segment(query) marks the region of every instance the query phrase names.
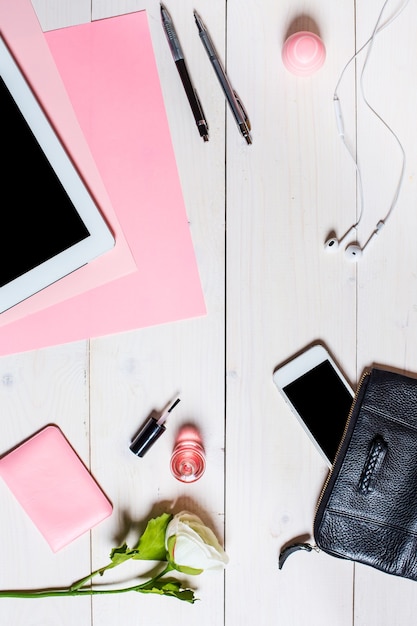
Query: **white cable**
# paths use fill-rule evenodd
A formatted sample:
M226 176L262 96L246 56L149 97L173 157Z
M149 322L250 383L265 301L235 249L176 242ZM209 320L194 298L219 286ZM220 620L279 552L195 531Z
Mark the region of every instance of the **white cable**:
M382 17L389 0L385 0L375 25L371 36L349 60L343 68L335 87L334 94L334 102L338 132L355 166L357 175L358 187L360 199L360 209L358 218L352 228L356 228L359 224L364 214L364 194L361 174L357 158L345 140L342 115L339 97L337 92L344 75L348 67L358 56L362 51L368 48L367 53L362 69L360 77L360 84L361 94L365 104L376 117L380 120L395 139L399 147L402 154L402 165L399 179L391 205L384 219L379 222L385 223L392 212L397 202L403 182L405 170L406 157L404 149L398 137L392 129L375 110L370 104L366 96L363 81L364 74L370 57L376 36L379 33L391 24L399 16L411 0L405 0L400 8L385 22L381 24Z
M336 84L335 91L335 96L336 96L338 88L343 78L345 72L349 66L362 51L370 44L372 39L379 33L389 26L399 16L409 3L410 0L405 0L403 4L397 12L388 20L380 26L378 28L379 22L380 22L388 0L386 0L384 4L378 17L376 28L371 36L348 61L344 67L342 71Z
M399 138L393 130L371 105L366 97L363 79L366 67L369 60L371 51L374 44L376 34L383 28L378 28L385 8L389 0L386 0L383 6L374 31L370 39L370 43L360 77L360 84L363 101L372 113L376 116L392 135L396 141L402 154L402 164L400 176L398 182L391 205L383 221L386 222L393 210L398 200L404 177L405 171L406 157L404 149ZM409 2L409 0L406 0L402 7L386 25L390 23L400 15Z

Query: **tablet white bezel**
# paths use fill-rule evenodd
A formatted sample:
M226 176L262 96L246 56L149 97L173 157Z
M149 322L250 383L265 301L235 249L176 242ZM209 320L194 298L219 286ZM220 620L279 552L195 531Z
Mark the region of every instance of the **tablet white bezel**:
M15 279L0 288L0 313L8 309L89 262L114 247L114 238L99 209L58 137L0 34L0 74L22 114L33 133L84 224L91 235Z

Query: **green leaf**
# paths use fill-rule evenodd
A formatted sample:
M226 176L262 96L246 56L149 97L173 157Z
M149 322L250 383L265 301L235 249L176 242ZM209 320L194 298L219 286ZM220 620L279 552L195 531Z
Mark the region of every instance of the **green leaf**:
M156 560L163 561L167 560L165 544L165 535L167 526L172 517L171 514L164 513L158 517L149 520L144 532L141 536L135 552L130 558L141 560Z
M134 558L137 553L137 550L129 548L125 542L122 546L115 548L111 551L110 557L112 568L130 559ZM102 569L106 569L110 566L106 566L108 567Z
M178 599L193 604L196 600L194 593L191 589L185 589L181 587L181 583L172 579L171 581L157 581L149 585L149 587L141 587L136 590L142 593L153 593L177 598Z

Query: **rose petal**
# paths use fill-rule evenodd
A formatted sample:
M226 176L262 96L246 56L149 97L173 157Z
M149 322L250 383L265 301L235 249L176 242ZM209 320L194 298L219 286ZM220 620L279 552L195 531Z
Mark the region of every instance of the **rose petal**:
M166 533L166 546L171 545L171 557L178 566L184 566L200 570L204 570L208 569L212 570L223 569L224 565L228 562L228 558L211 529L204 525L199 517L186 511L184 511L174 516L168 525ZM171 537L175 538L175 542L169 541Z

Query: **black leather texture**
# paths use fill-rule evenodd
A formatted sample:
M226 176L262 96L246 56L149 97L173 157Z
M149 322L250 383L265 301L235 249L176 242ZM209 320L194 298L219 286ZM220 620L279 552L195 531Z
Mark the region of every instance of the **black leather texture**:
M400 374L374 368L364 379L355 399L346 434L319 502L314 524L314 537L319 548L332 555L366 564L386 573L417 580L417 380Z

